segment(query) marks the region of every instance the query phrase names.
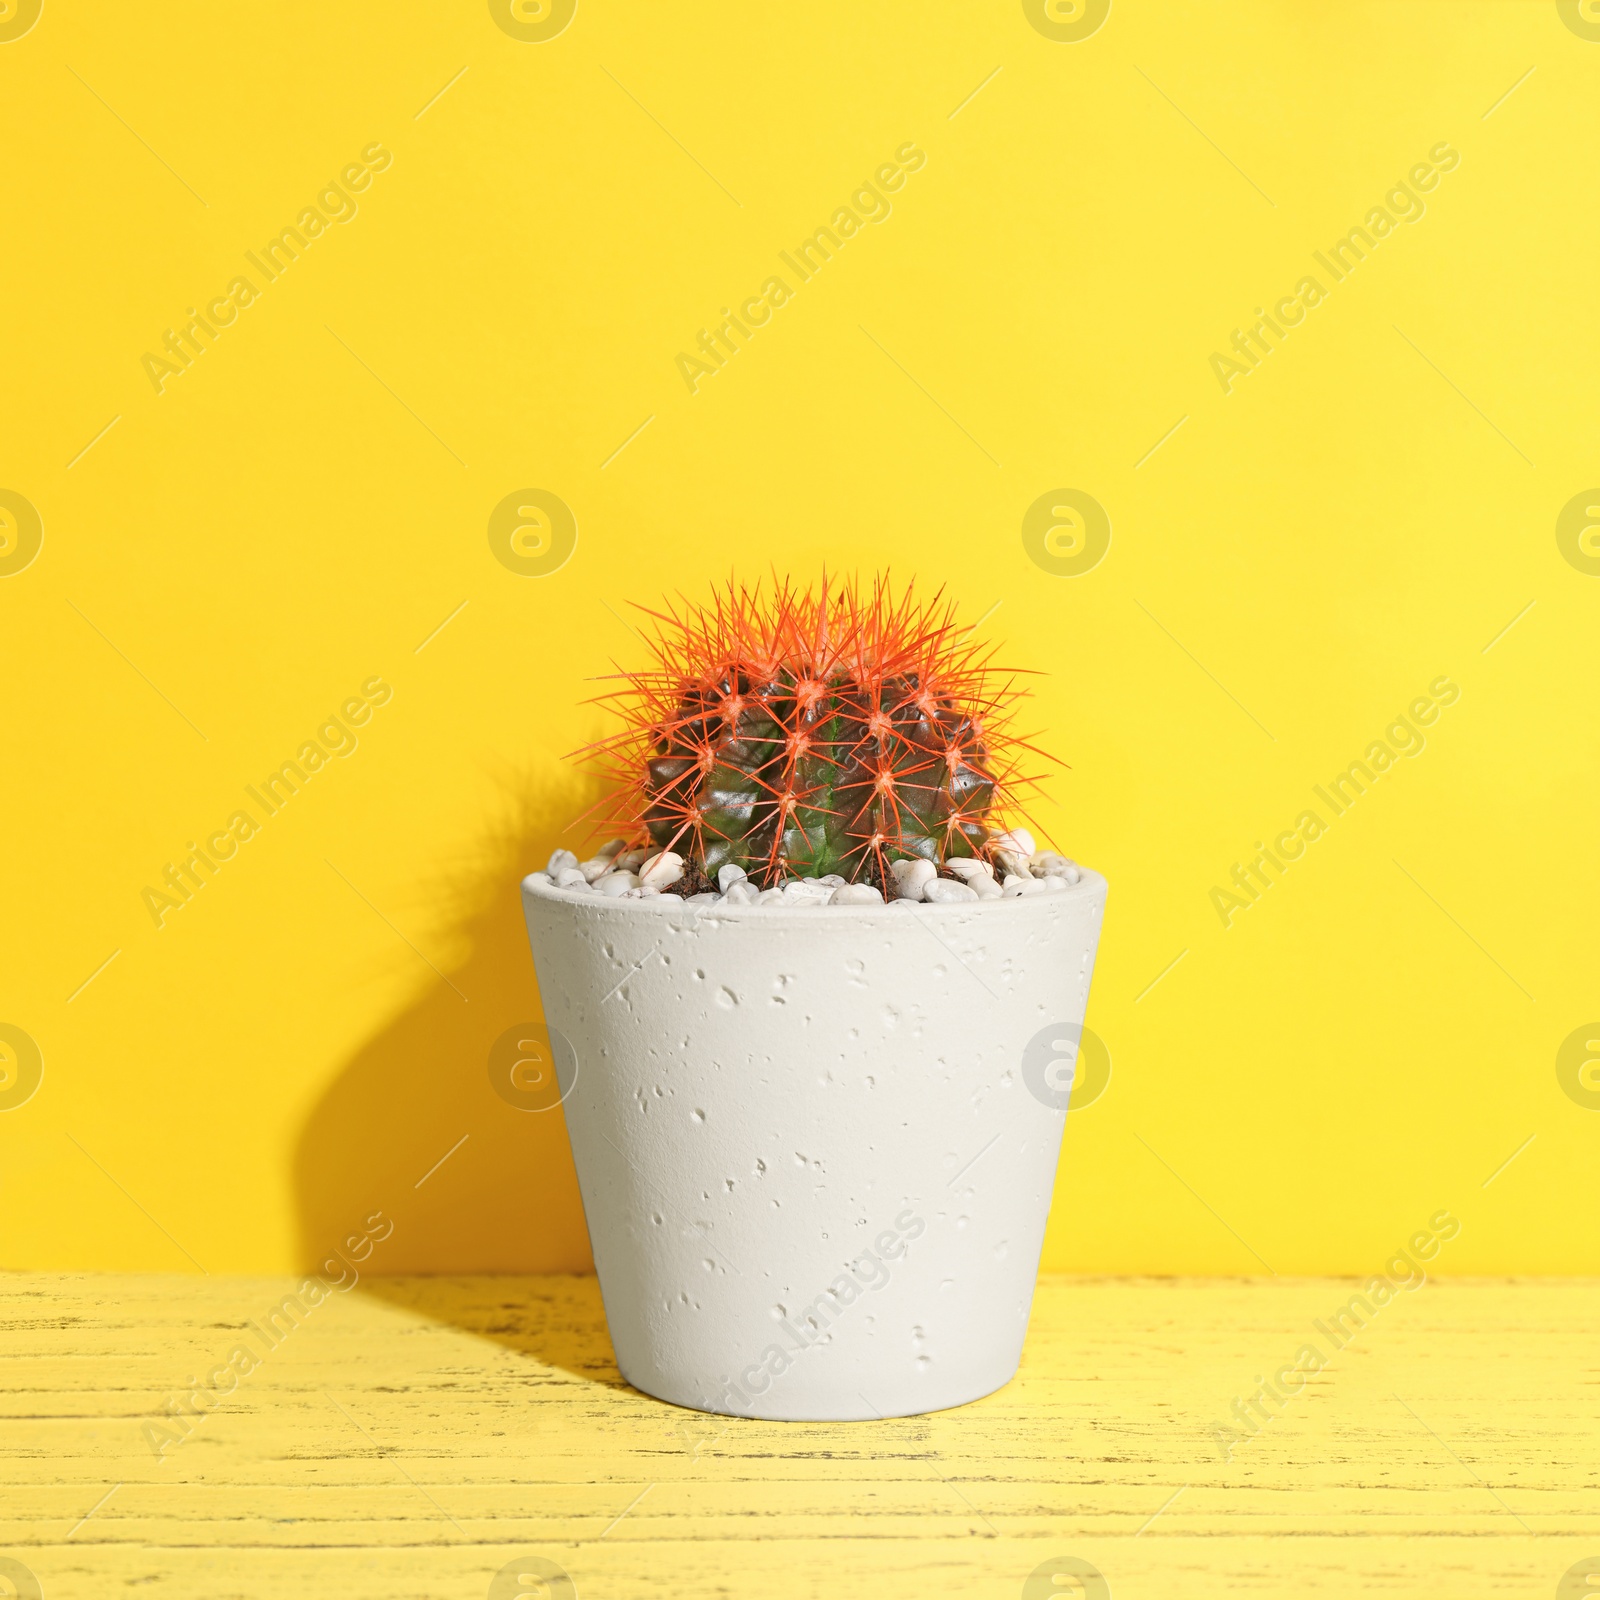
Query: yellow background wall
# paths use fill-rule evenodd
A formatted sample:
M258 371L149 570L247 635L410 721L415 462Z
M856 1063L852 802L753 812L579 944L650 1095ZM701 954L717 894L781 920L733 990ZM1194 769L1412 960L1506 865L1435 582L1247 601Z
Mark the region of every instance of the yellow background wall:
M586 1L553 38L518 40L487 5L81 8L49 0L33 27L0 43L0 128L7 192L0 438L0 566L18 567L36 507L43 548L0 582L5 760L2 1099L20 1097L36 1041L43 1084L0 1118L4 1265L262 1271L314 1260L380 1208L396 1225L372 1269L582 1268L589 1260L562 1126L496 1099L484 1061L502 1031L538 1015L515 889L587 801L564 753L603 730L591 678L640 655L625 605L728 576L885 568L949 590L1037 683L1037 720L1069 765L1038 812L1043 831L1113 884L1089 1021L1114 1063L1106 1093L1071 1117L1045 1265L1102 1272L1368 1272L1443 1207L1463 1222L1436 1271L1597 1271L1592 1195L1600 1086L1581 1030L1559 1081L1558 1051L1599 1012L1594 945L1599 555L1581 498L1562 555L1557 516L1600 477L1595 386L1600 23L1590 6L1127 4L1048 37L1064 6L651 7ZM928 158L871 225L693 395L674 361L909 140ZM375 676L393 691L324 770L158 929L141 893ZM1224 926L1210 894L1443 675L1460 697L1282 880ZM158 394L141 360L375 143L392 158L293 265ZM1092 497L1110 518L1109 552L1079 576L1050 573L1023 546L1027 509L1060 488ZM493 508L532 487L571 507L577 549L555 572L520 576L490 549ZM1460 161L1342 283L1314 263L1442 141ZM1311 273L1329 294L1228 393L1210 357Z

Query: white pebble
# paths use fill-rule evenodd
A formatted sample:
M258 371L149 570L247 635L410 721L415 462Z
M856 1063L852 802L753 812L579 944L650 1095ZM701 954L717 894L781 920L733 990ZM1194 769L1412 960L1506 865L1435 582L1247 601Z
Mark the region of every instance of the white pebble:
M1002 886L989 874L973 874L967 880L967 884L982 901L1002 897Z
M856 884L846 883L835 888L828 902L831 905L849 905L880 904L884 901L881 892L871 884Z
M688 905L709 905L717 903L720 898L714 891L704 891L686 898L684 903Z
M993 868L989 862L971 857L950 858L945 864L948 871L969 884L979 877L993 878Z
M748 905L757 903L760 891L746 878L741 878L730 883L724 896L724 902L729 905Z
M1002 891L1003 897L1013 898L1046 892L1044 881L1031 878L1013 877L1008 879Z
M937 868L933 862L920 858L908 859L891 863L891 870L897 886L897 897L915 900L925 897L924 892L927 884L937 876Z
M556 871L554 881L558 887L568 888L576 886L583 887L587 886L588 881L583 872L574 864L561 867Z
M923 899L931 903L940 904L977 901L980 897L975 890L956 880L936 877L924 885Z
M841 874L829 874L821 877L805 877L802 881L808 885L835 888L843 886L848 882Z
M1053 851L1038 852L1034 857L1032 863L1035 875L1063 875L1063 869L1073 864L1070 860Z
M1036 845L1033 837L1027 829L1016 829L998 836L992 842L996 849L1009 851L1031 857L1036 853Z
M647 887L641 886L637 892L640 899L646 898L661 897L661 891L653 887Z
M616 856L613 861L614 866L624 870L636 871L649 857L651 853L646 847L639 847L627 851Z
M591 884L613 867L615 857L626 841L615 839L601 846L587 859L578 862L577 867Z
M558 849L553 852L548 861L546 871L559 882L561 873L567 869L577 869L578 859L574 853L565 849Z
M1002 869L1007 875L1026 879L1032 876L1031 860L1027 855L1008 849L997 850L996 858Z
M726 894L734 883L747 879L747 873L745 869L735 864L727 863L718 868L717 879L719 890Z
M1058 892L1066 890L1068 885L1062 877L1054 875L1048 875L1035 881L1041 882L1045 890L1053 892Z
M800 904L824 904L832 893L832 886L809 883L797 880L788 880L782 887L782 895L786 902Z
M640 880L632 873L618 871L609 873L598 881L595 886L601 894L610 897L620 897L630 891L640 888Z
M683 858L676 853L668 851L656 854L643 862L639 874L639 884L664 889L679 880L683 874L684 865Z
M531 880L544 884L550 884L553 880L550 873L544 870L538 870L528 875Z
M757 905L766 905L784 903L787 898L781 888L774 887L763 891L759 894L756 901Z

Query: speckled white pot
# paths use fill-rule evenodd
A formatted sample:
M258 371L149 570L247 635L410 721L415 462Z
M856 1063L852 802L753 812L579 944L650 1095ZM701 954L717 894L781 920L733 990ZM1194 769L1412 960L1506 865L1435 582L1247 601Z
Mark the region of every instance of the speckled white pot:
M635 1388L685 1407L774 1419L845 1420L920 1413L966 1403L1007 1383L1020 1360L1066 1115L1065 1100L1105 903L1106 880L1087 870L1075 888L1016 899L948 905L688 907L674 897L626 902L524 880L524 908L548 1026L559 1035L554 1055L600 1285L620 1371Z

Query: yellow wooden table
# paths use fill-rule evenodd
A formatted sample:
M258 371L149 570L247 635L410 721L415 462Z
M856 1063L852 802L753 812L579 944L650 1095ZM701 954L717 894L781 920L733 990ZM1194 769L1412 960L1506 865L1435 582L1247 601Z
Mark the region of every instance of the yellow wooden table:
M1600 1466L1600 1284L1432 1282L1352 1316L1347 1281L1043 1281L1019 1378L999 1394L957 1411L880 1423L778 1424L704 1416L644 1398L618 1379L593 1278L371 1280L286 1316L290 1279L15 1276L4 1279L4 1441L0 1456L0 1594L397 1597L914 1596L1184 1596L1217 1594L1572 1595L1600 1592ZM1291 1369L1308 1343L1332 1356L1295 1394Z

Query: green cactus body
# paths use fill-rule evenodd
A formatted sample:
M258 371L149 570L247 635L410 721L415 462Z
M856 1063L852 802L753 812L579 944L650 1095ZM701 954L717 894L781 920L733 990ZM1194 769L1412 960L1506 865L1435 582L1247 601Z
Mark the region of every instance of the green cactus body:
M868 598L855 589L797 595L782 589L765 612L751 591L732 592L713 607L663 619L657 672L631 676L638 704L625 706L633 730L609 744L628 787L632 823L660 849L682 853L691 873L714 883L721 866L739 866L758 884L833 874L893 891L889 867L896 860L917 856L941 865L955 857L985 857L1005 791L1018 782L991 757L996 724L1003 728L1009 685L996 692L992 669L954 632L949 609L890 597L880 584Z
M858 848L871 849L875 840L888 861L916 856L941 864L952 857L978 855L988 836L984 822L995 785L984 764L986 755L973 722L919 689L915 675L887 681L876 695L879 717L865 719L866 730L851 751L838 793L848 815L847 830Z
M652 842L665 849L680 843L686 817L692 817L700 836L699 865L710 880L724 864L738 865L750 874L763 864L770 847L771 818L768 788L783 751L783 730L773 718L766 693L752 692L745 674L733 672L709 687L693 686L686 691L674 720L659 731L656 754L647 762L647 784L652 798L644 816Z
M836 874L854 881L860 874L856 841L850 836L838 791L852 729L847 701L838 684L797 695L792 686L786 707L788 738L782 788L776 798L779 856L788 871L797 875L819 877Z

